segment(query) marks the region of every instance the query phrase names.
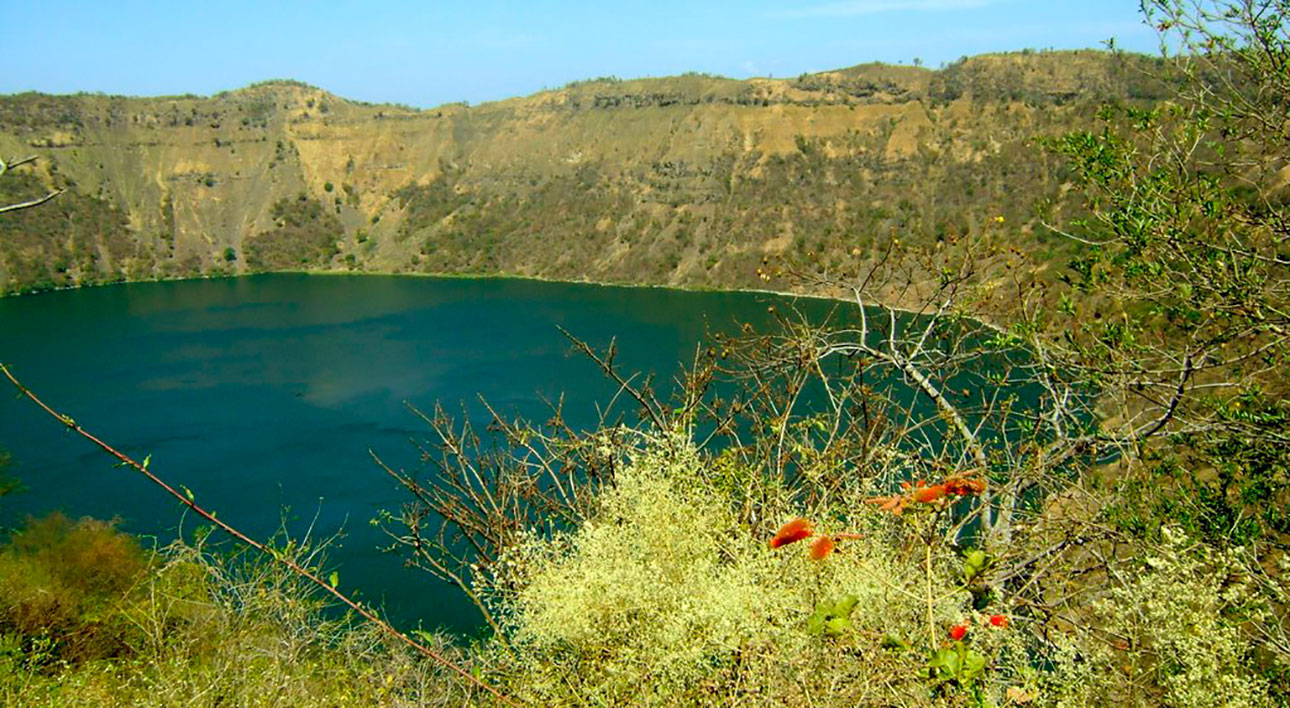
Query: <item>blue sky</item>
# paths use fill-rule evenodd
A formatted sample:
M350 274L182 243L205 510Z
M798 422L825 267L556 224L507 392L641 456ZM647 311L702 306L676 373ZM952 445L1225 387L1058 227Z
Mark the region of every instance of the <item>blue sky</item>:
M0 72L0 93L34 90L55 93L90 91L130 95L207 94L270 78L297 78L348 98L426 107L463 100L474 103L522 95L582 78L615 74L623 78L701 71L734 77L789 76L872 61L911 63L916 57L932 68L967 54L1020 49L1097 47L1111 36L1126 49L1154 53L1156 37L1139 19L1137 0L663 0L630 3L534 0L502 3L494 0L337 2L292 0L210 1L0 0L0 25L5 28L4 70Z

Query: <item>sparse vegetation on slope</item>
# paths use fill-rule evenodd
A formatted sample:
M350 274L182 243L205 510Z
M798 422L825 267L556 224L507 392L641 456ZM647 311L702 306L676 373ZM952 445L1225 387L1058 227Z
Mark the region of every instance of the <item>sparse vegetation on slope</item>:
M56 97L27 94L0 98L0 152L39 151L44 159L30 179L67 186L98 210L114 209L128 226L121 236L138 251L127 261L104 259L57 279L61 284L291 268L523 275L568 279L720 287L763 286L755 272L763 257L821 256L820 266L834 268L864 262L896 235L910 243L978 236L990 218L1007 215L1006 240L1032 255L1032 267L1054 256L1033 207L1059 211L1068 175L1057 161L1037 160L1029 141L1088 123L1101 100L1148 104L1164 95L1155 59L1088 51L983 56L965 59L939 72L915 67L865 65L786 80L734 80L695 74L656 79L586 81L536 95L473 107L455 105L425 110L355 104L298 82L272 81L206 98L141 99L87 95ZM281 205L303 193L335 221L317 219L303 254L291 243L276 254L273 240L300 241L301 232L281 230ZM41 287L45 277L26 266L0 273L5 292ZM54 222L39 237L66 241L70 232ZM18 260L15 243L0 241L0 259ZM227 248L247 258L227 260ZM251 261L251 246L266 257Z
M341 224L322 204L302 193L295 199L283 199L274 204L271 214L274 220L274 228L248 237L244 243L248 269L258 271L286 270L315 268L328 264L338 251L336 243Z
M0 215L0 282L21 283L20 290L37 291L150 276L158 259L156 246L143 243L130 231L127 218L104 200L69 190L41 208L23 210ZM19 173L0 181L0 204L9 204L30 199L45 192L33 175Z

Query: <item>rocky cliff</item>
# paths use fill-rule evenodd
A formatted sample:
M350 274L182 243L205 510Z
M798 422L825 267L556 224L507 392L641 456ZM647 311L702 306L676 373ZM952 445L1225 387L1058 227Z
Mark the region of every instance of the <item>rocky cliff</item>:
M976 235L1002 215L1011 240L1041 259L1059 247L1034 226L1035 209L1054 208L1064 190L1064 167L1033 144L1033 137L1086 126L1104 100L1150 102L1165 96L1153 59L1089 51L984 55L936 71L908 66L866 65L785 80L734 80L695 74L659 79L585 81L522 98L474 106L450 105L429 109L355 103L298 82L272 81L207 97L141 98L26 94L0 97L0 156L41 155L41 159L0 179L0 199L15 200L58 185L67 192L41 208L0 216L0 291L14 292L100 282L291 269L497 274L718 287L757 285L763 258L810 258L821 267L842 267L871 257L895 237L927 242Z

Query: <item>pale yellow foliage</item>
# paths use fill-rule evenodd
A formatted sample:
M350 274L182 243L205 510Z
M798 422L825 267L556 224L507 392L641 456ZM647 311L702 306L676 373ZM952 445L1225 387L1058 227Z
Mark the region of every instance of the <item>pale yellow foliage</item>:
M662 448L640 454L603 493L595 517L569 534L532 540L505 560L500 580L522 588L500 602L511 623L511 638L523 669L516 681L532 699L549 704L606 705L706 704L714 699L710 691L739 689L762 698L796 703L812 693L851 700L925 701L926 686L906 686L918 669L898 657L879 656L878 641L885 633L919 642L927 640L925 577L918 566L898 563L880 543L850 540L824 562L810 561L805 543L770 551L764 538L755 538L739 524L723 498L703 483L703 466L694 451ZM852 634L836 642L807 632L803 622L819 601L848 594L859 597ZM936 626L941 628L959 619L963 597L938 595L932 604ZM848 683L840 689L823 685L845 675ZM937 589L953 586L938 574ZM874 654L871 662L858 657L862 651ZM909 676L885 675L899 669Z
M1199 546L1193 548L1180 533L1166 529L1165 543L1127 575L1093 609L1101 637L1071 637L1063 641L1055 673L1050 678L1045 703L1062 708L1081 706L1152 706L1250 708L1272 705L1264 679L1253 671L1247 657L1252 645L1237 623L1227 619L1229 611L1259 612L1252 591L1241 579L1249 577L1247 561L1238 553L1221 553Z

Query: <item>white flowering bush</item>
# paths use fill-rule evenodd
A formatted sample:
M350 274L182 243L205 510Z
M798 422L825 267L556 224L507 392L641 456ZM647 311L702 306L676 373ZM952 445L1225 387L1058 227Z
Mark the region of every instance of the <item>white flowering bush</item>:
M1092 605L1087 625L1095 631L1062 638L1054 672L1047 678L1044 704L1061 707L1100 705L1252 708L1275 705L1251 655L1256 646L1246 631L1262 631L1272 618L1262 592L1250 581L1260 573L1239 550L1223 552L1192 542L1180 532L1167 526L1163 534L1164 543L1148 556L1131 562L1121 572L1106 597Z
M706 469L694 449L659 447L641 451L602 493L596 514L576 530L544 536L533 536L496 565L488 591L506 625L506 648L495 647L516 669L511 686L527 699L542 705L708 705L725 699L782 705L902 705L955 704L965 696L936 689L938 682L929 678L927 646L960 646L945 634L955 624L970 625L976 647L992 657L1005 655L1004 646L1019 636L968 610L969 593L959 588L960 560L937 549L928 573L926 548L898 549L886 543L879 527L891 520L878 510L862 509L846 523L869 525L863 538L847 537L826 559L812 560L806 543L774 550L741 525L724 498L702 482ZM843 605L845 617L826 627L829 611Z

